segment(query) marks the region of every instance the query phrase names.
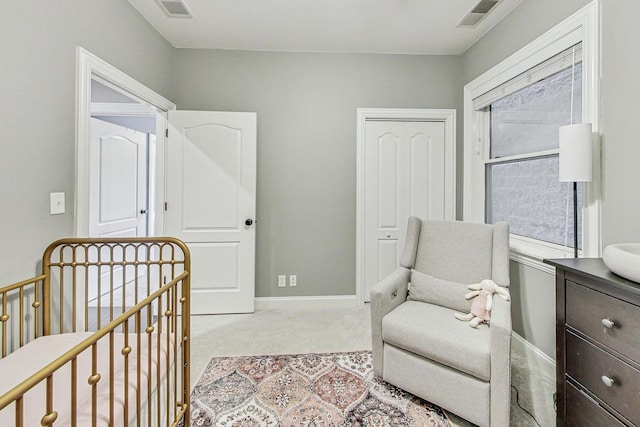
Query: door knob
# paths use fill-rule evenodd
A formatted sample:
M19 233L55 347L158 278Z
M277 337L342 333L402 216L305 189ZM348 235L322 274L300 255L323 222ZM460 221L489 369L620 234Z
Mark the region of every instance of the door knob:
M141 209L140 212L140 214L146 214L147 212L147 210L145 209Z
M254 221L251 219L246 219L245 221L245 225L248 227L252 225Z

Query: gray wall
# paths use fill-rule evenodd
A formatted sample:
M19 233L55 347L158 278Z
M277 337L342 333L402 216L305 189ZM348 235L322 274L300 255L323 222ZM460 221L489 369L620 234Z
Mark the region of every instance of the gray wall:
M2 69L0 113L3 131L0 156L0 281L5 284L32 274L45 245L58 237L73 235L75 88L75 45L84 47L178 104L183 109L257 111L259 120L257 296L354 294L355 271L355 108L365 107L459 108L463 86L586 4L588 0L527 0L461 57L304 54L183 50L176 51L124 0L62 0L54 2L23 0L3 3L0 25ZM636 81L640 64L640 52L634 45L640 38L640 28L632 19L640 13L640 3L635 0L601 1L602 24L601 128L603 143L603 180L602 231L604 244L640 240L640 193L640 145L637 141L640 88ZM514 329L553 358L555 350L553 277L512 261L511 267L514 302ZM48 215L48 193L54 191L67 192L67 214L58 216ZM282 291L274 285L277 273L299 275L299 287ZM458 201L461 194L462 160L461 132L458 139Z
M76 46L83 47L167 97L173 97L173 77L174 49L124 0L65 0L55 1L21 0L3 2L0 17L0 60L2 64L0 84L0 114L2 125L0 164L0 283L5 284L34 275L36 264L47 244L55 239L75 234L73 217L75 177L75 114ZM49 192L66 192L66 214L49 216Z
M520 5L471 47L461 56L462 62L462 82L460 94L460 105L463 105L463 86L505 59L582 7L592 0L524 0ZM461 110L458 130L459 134L457 150L457 165L458 171L463 171L464 148L463 133L463 111ZM458 219L462 219L463 206L462 202L463 192L463 175L459 172L457 198L458 212Z
M569 16L584 6L590 3L590 0L524 0L520 5L462 55L462 75L463 85L468 83L526 45Z
M188 50L179 49L176 64L176 95L174 100L180 109L243 111L255 111L258 115L257 215L256 296L331 295L355 295L356 245L356 107L458 108L460 86L458 57L442 56L294 53ZM277 274L298 274L298 287L277 288Z
M589 0L524 0L522 4L462 55L462 85L466 84L502 61L587 4ZM555 276L513 261L510 263L513 325L514 331L555 360ZM458 151L459 161L462 156L463 147Z
M640 3L636 0L618 0L614 1L602 1L602 57L600 117L601 121L603 164L602 227L603 245L622 242L640 242L640 142L638 138L640 131L640 55L637 43L640 38L640 27L637 23L636 17L640 14Z
M640 114L640 86L637 82L640 65L640 51L634 46L640 38L640 27L635 23L634 16L640 15L640 3L635 0L601 1L602 62L601 75L600 130L602 138L602 200L601 227L603 246L618 242L640 242L640 222L637 215L640 210L640 143L635 139L640 132L638 118ZM501 61L589 2L585 0L558 1L552 0L525 0L522 5L484 37L462 56L462 79L465 84ZM555 358L555 343L554 308L555 300L553 276L520 264L511 262L511 273L514 301L513 320L514 330L550 356Z

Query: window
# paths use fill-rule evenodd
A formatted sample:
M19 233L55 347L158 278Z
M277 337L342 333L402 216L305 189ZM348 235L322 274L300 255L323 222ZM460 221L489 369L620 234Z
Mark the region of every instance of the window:
M507 221L511 231L511 257L548 271L540 262L543 258L572 256L573 238L573 205L572 184L558 181L558 127L574 123L589 122L595 124L597 118L596 71L594 64L597 56L595 32L595 8L587 7L465 87L465 175L464 220L491 223ZM578 236L578 245L589 257L599 254L599 234L598 225L599 203L594 184L578 184L578 230L584 230Z
M485 222L490 223L505 221L509 223L512 234L563 246L567 246L573 242L573 220L572 183L559 182L558 171L558 129L562 126L582 121L581 95L582 83L581 62L570 61L581 48L580 43L550 59L553 63L561 61L566 67L505 96L500 97L481 110L481 114L488 116L489 129L488 148L485 152ZM577 213L580 222L581 212Z

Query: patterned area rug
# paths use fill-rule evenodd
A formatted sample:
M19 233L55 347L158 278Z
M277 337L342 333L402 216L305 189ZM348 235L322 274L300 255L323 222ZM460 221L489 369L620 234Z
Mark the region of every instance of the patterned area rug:
M366 426L450 426L441 409L393 386L374 376L370 351L360 352L263 356L219 357L212 358L195 387L191 397L191 420L193 426L270 426L295 427Z

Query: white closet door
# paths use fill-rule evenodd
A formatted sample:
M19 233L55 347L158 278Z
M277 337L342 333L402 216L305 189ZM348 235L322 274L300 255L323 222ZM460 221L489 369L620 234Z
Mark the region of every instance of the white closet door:
M407 198L405 203L408 210L404 217L416 216L426 219L445 220L445 131L443 122L406 122L405 127L405 139L408 149L405 154L404 167L406 172Z
M369 295L371 287L398 267L405 240L407 218L412 215L427 219L445 219L445 122L366 121L365 161L365 252L364 256L365 268L365 301L369 301Z

